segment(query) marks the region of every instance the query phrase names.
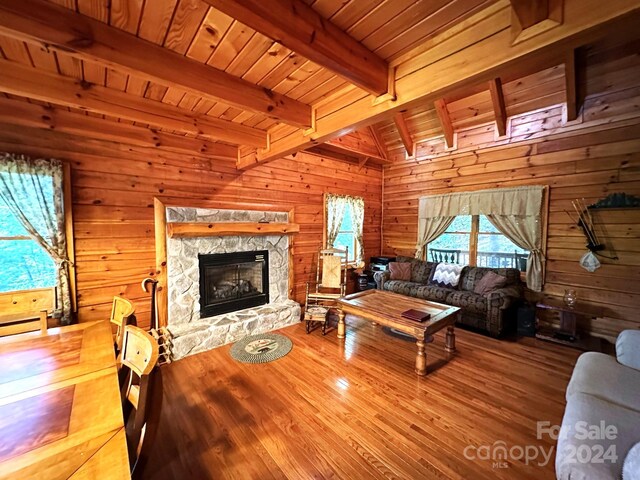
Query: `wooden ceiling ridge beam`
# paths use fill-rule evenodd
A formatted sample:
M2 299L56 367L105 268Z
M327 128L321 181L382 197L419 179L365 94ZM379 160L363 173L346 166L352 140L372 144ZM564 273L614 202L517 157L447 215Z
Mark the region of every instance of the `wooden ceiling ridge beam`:
M495 78L489 82L489 87L495 118L498 136L506 136L507 115L502 83L500 78Z
M0 32L13 38L41 45L46 49L63 52L84 60L94 61L112 68L146 78L167 86L178 88L214 101L221 101L255 113L261 114L300 128L309 128L312 124L312 112L310 106L189 58L94 19L44 0L0 0Z
M0 91L68 107L78 108L84 110L191 134L200 135L238 145L250 145L263 148L267 146L267 135L265 131L249 127L229 121L201 115L173 106L71 78L43 72L37 72L32 68L6 60L0 60Z
M205 140L177 135L171 133L156 131L152 129L103 119L84 115L80 113L71 112L63 108L50 107L18 100L13 100L0 97L0 122L23 127L44 129L82 137L150 148L164 148L169 150L192 155L203 155L217 157L226 159L235 157L237 148L221 143L213 143Z
M381 156L386 159L389 159L389 155L387 147L377 125L369 125L369 130L379 151Z
M280 43L291 50L321 66L337 74L375 96L383 95L389 91L389 66L385 61L300 0L275 1L253 0L204 0L209 4L243 24Z
M434 106L443 132L447 148L454 148L454 130L453 126L447 107L446 103L444 99L439 99L434 102Z
M414 142L406 121L402 112L396 112L393 118L396 128L401 139L407 154L409 157L413 157L415 153L415 142Z
M334 138L347 129L360 128L391 118L395 113L446 97L454 91L499 77L510 76L514 70L527 68L534 63L548 63L549 57L557 57L559 48L575 48L603 37L613 30L624 28L631 29L640 14L640 3L636 0L609 0L602 2L579 0L564 0L565 21L526 40L513 42L511 28L511 9L508 1L502 0L476 13L451 29L456 34L446 31L428 40L414 49L414 54L405 54L395 67L395 89L396 99L372 104L370 97L354 93L345 97L325 111L319 112L313 133L290 130L270 144L268 149L255 151L253 155L246 156L236 165L240 169L251 168Z

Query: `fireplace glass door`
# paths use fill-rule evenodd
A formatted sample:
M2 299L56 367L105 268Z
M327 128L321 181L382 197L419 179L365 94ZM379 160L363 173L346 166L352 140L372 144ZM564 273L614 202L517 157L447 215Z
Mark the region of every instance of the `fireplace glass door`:
M238 252L223 254L199 255L200 273L200 316L203 318L269 303L268 256L268 250L254 252Z

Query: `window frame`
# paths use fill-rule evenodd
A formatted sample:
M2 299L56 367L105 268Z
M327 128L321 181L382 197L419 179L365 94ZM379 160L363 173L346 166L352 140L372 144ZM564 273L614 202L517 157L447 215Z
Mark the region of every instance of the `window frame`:
M469 235L469 266L476 267L477 265L478 241L479 234L486 235L500 235L507 238L504 234L497 232L480 232L480 214L477 215L469 215L471 218L471 228L470 232L460 232L462 231L448 232L448 231L442 234L460 234ZM428 261L428 255L429 243L423 248L422 259ZM546 251L546 228L543 228L543 247ZM526 272L520 270L520 275L523 280L525 278ZM546 220L543 224L546 226Z
M327 207L326 203L327 199L327 193L323 193L323 235L322 242L323 248L330 248L327 244L327 220L326 216L327 212ZM355 257L356 251L359 246L359 242L356 235L355 236L355 231L339 231L338 234L343 233L352 233L354 242L353 249L353 260L347 258L347 263L350 268L355 268L357 265L357 258ZM351 254L351 247L349 250L349 254ZM366 263L365 259L361 260ZM364 224L363 227L364 230Z
M67 253L69 260L69 283L72 312L77 314L77 283L76 278L75 253L72 205L71 182L71 168L70 164L65 162L63 165L63 205L65 216L65 230ZM0 241L16 241L29 240L34 241L32 237L21 235L20 236L0 237ZM44 289L42 287L2 292L2 296L19 292L36 292ZM57 288L57 284L52 287L43 287L46 288Z

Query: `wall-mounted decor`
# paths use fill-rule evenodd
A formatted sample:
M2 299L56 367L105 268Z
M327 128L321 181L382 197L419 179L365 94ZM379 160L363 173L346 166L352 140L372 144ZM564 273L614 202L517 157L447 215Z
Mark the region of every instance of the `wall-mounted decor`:
M600 200L594 204L589 205L588 209L620 208L640 208L640 197L638 197L624 193L612 193L605 198Z

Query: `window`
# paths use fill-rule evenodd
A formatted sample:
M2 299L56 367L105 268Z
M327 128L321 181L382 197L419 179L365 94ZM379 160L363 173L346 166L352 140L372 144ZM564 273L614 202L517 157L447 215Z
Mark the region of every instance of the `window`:
M443 261L460 264L494 268L517 268L521 271L526 271L526 261L529 252L517 246L497 229L488 219L485 215L461 215L456 217L446 231L435 240L428 244L427 259L433 261Z
M75 310L75 274L72 255L73 249L72 220L70 206L70 188L64 188L65 182L69 180L70 167L55 159L34 159L18 154L0 153L0 214L2 218L0 225L0 292L22 290L49 289L55 286L55 311L50 313L64 326L72 321L72 314Z
M325 215L324 244L327 249L332 247L342 249L348 248L348 261L353 264L360 265L364 263L363 242L364 206L364 200L360 197L354 197L345 195L325 194Z
M343 217L340 225L339 230L333 245L336 248L344 249L348 247L348 259L349 263L355 262L358 249L358 241L353 227L352 216L352 207L348 203L345 208Z
M0 237L0 292L52 287L56 285L57 280L55 264L50 255L34 240L30 237L25 229L0 197ZM43 190L46 196L53 197L53 184L50 177L46 177L39 182L44 186ZM44 225L35 225L39 232L48 231ZM48 204L53 205L53 200L49 200Z

